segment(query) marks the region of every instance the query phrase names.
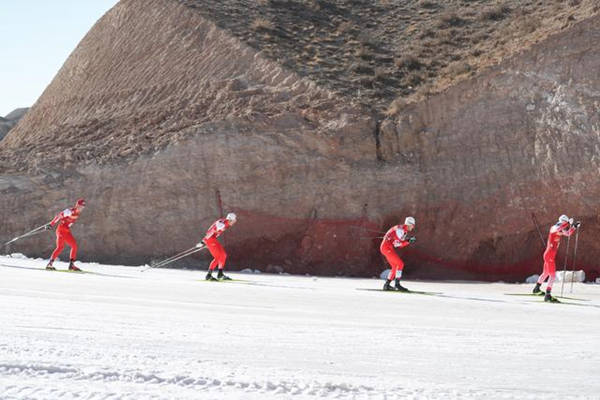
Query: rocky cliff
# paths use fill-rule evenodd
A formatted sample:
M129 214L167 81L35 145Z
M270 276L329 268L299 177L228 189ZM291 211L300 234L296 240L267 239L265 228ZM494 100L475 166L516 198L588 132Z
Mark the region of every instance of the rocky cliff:
M213 219L232 209L240 215L240 223L223 237L233 266L261 268L274 263L293 273L376 275L384 267L377 250L379 232L410 213L418 220L418 245L406 252L407 275L435 278L519 279L540 269L541 244L529 215L535 211L544 231L561 212L582 216L585 227L579 241L578 263L594 274L600 249L595 243L596 223L600 85L600 19L595 13L576 21L499 63L456 81L449 87L422 100L396 107L393 116L383 117L380 106L326 84L290 64L234 33L209 11L192 2L123 0L95 25L24 120L0 144L0 189L3 238L9 238L29 227L40 225L78 196L88 197L89 206L75 229L83 258L107 262L146 262L192 246ZM49 236L22 242L14 249L45 257L53 245Z
M0 140L2 140L5 136L19 121L25 114L28 110L28 108L19 108L14 110L8 114L4 117L0 117Z

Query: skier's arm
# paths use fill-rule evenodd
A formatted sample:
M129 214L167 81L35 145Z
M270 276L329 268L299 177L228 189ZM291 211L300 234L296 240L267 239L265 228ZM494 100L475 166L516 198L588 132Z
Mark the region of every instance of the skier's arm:
M49 224L52 228L53 227L63 218L62 213L57 214L52 220Z
M394 242L394 246L397 248L403 248L407 246L411 243L409 240L400 239L395 241ZM402 238L406 236L406 232L401 228L397 228L396 230L396 234L397 238Z
M217 237L229 226L221 220L217 220L209 229L205 235L203 239L203 241L209 239L213 237Z
M216 232L214 233L220 234L224 232L227 229L228 225L222 221L220 220L215 223Z
M567 236L567 237L572 235L575 231L577 229L573 226L572 226L569 228L568 228L570 224L569 222L564 222L566 223L561 224L558 231L560 235ZM571 219L571 223L572 225L572 221Z
M62 220L63 218L68 217L72 215L72 213L71 209L66 209L57 215L55 217L50 223L51 226L54 227L54 225Z

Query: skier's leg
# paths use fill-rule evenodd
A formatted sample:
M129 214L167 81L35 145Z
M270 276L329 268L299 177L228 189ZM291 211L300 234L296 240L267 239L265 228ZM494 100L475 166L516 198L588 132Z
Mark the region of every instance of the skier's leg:
M219 244L220 250L218 261L218 274L217 278L220 279L225 280L229 280L232 278L230 278L223 273L223 272L227 257L227 254L224 248Z
M57 231L56 242L56 247L51 256L51 262L53 262L60 254L64 248L65 243L64 240L63 235L58 232Z
M390 285L391 281L396 279L396 274L399 266L403 265L402 261L396 253L392 245L385 243L380 247L380 253L385 257L391 268L391 269L383 288L385 290L392 290L392 287Z
M550 275L549 270L549 263L554 262L555 255L548 250L546 250L543 255L543 261L544 261L542 274L539 277L533 291L534 294L543 294L543 290L540 290L540 286L544 283L549 276Z
M547 263L548 262L544 261L543 271L541 275L540 275L534 288L532 292L534 294L542 294L543 292L540 288L540 287L545 281L548 277L549 275L547 271L548 267L547 268Z
M384 254L387 260L391 267L391 270L388 276L388 280L392 280L396 279L396 275L398 270L402 270L404 265L403 261L401 259L396 253L394 250L392 250L385 253Z
M556 266L555 261L556 260L552 259L547 262L548 266L548 270L549 278L546 291L545 301L557 301L552 297L551 293L553 284L555 280L556 272Z
M395 289L401 291L409 291L399 283L402 276L404 264L402 260L398 257L399 262L397 276L395 280Z
M556 265L554 260L550 261L552 262L548 262L548 272L549 278L547 286L547 291L551 291L556 275Z
M219 270L223 269L226 259L227 256L225 251L222 245L217 241L214 245L214 249L213 247L214 252L213 254Z
M76 260L78 247L76 241L72 235L71 232L69 232L65 234L64 239L67 245L71 247L70 254L70 258L71 262Z
M209 265L209 269L205 278L207 280L216 280L212 275L212 271L216 268L219 262L218 243L216 239L211 238L204 241L210 253L213 257L213 259Z
M210 239L205 242L210 253L213 257L213 259L210 264L209 267L209 271L213 271L219 264L220 256L222 247L219 242L215 239Z
M74 263L76 259L77 255L77 251L78 247L76 242L70 231L67 231L64 236L66 244L71 247L70 254L70 261L68 269L71 271L81 271Z

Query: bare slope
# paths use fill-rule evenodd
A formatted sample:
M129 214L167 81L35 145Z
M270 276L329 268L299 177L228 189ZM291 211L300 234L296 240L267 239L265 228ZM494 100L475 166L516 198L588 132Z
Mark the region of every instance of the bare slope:
M178 0L184 4L195 9L243 41L260 50L267 56L343 96L349 96L378 111L386 110L393 99L417 97L444 89L456 81L476 74L485 67L494 64L544 38L598 12L600 5L594 0L549 1L531 0L384 0L368 1L346 0L259 0L243 2L236 0L213 1L193 0Z

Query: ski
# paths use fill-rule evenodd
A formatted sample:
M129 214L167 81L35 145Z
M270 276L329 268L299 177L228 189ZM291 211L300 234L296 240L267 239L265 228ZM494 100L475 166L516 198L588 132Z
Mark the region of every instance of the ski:
M541 297L545 296L545 292L541 292L537 294L529 293L505 293L505 295L514 296L524 296L537 297ZM570 297L562 296L554 296L555 298L562 299L580 301L591 301L590 299L586 299Z
M385 292L403 294L415 294L428 295L435 296L443 294L442 292L434 292L422 291L410 290L406 291L390 290L377 289L369 288L357 288L356 290L368 291L381 292Z
M255 283L247 280L235 279L221 280L214 278L216 279L211 280L201 279L197 280L200 282L215 283L246 283L250 284Z
M94 272L86 271L82 270L78 271L68 270L61 270L57 269L53 270L47 269L43 269L50 272L59 272L66 273L85 274L94 274Z

